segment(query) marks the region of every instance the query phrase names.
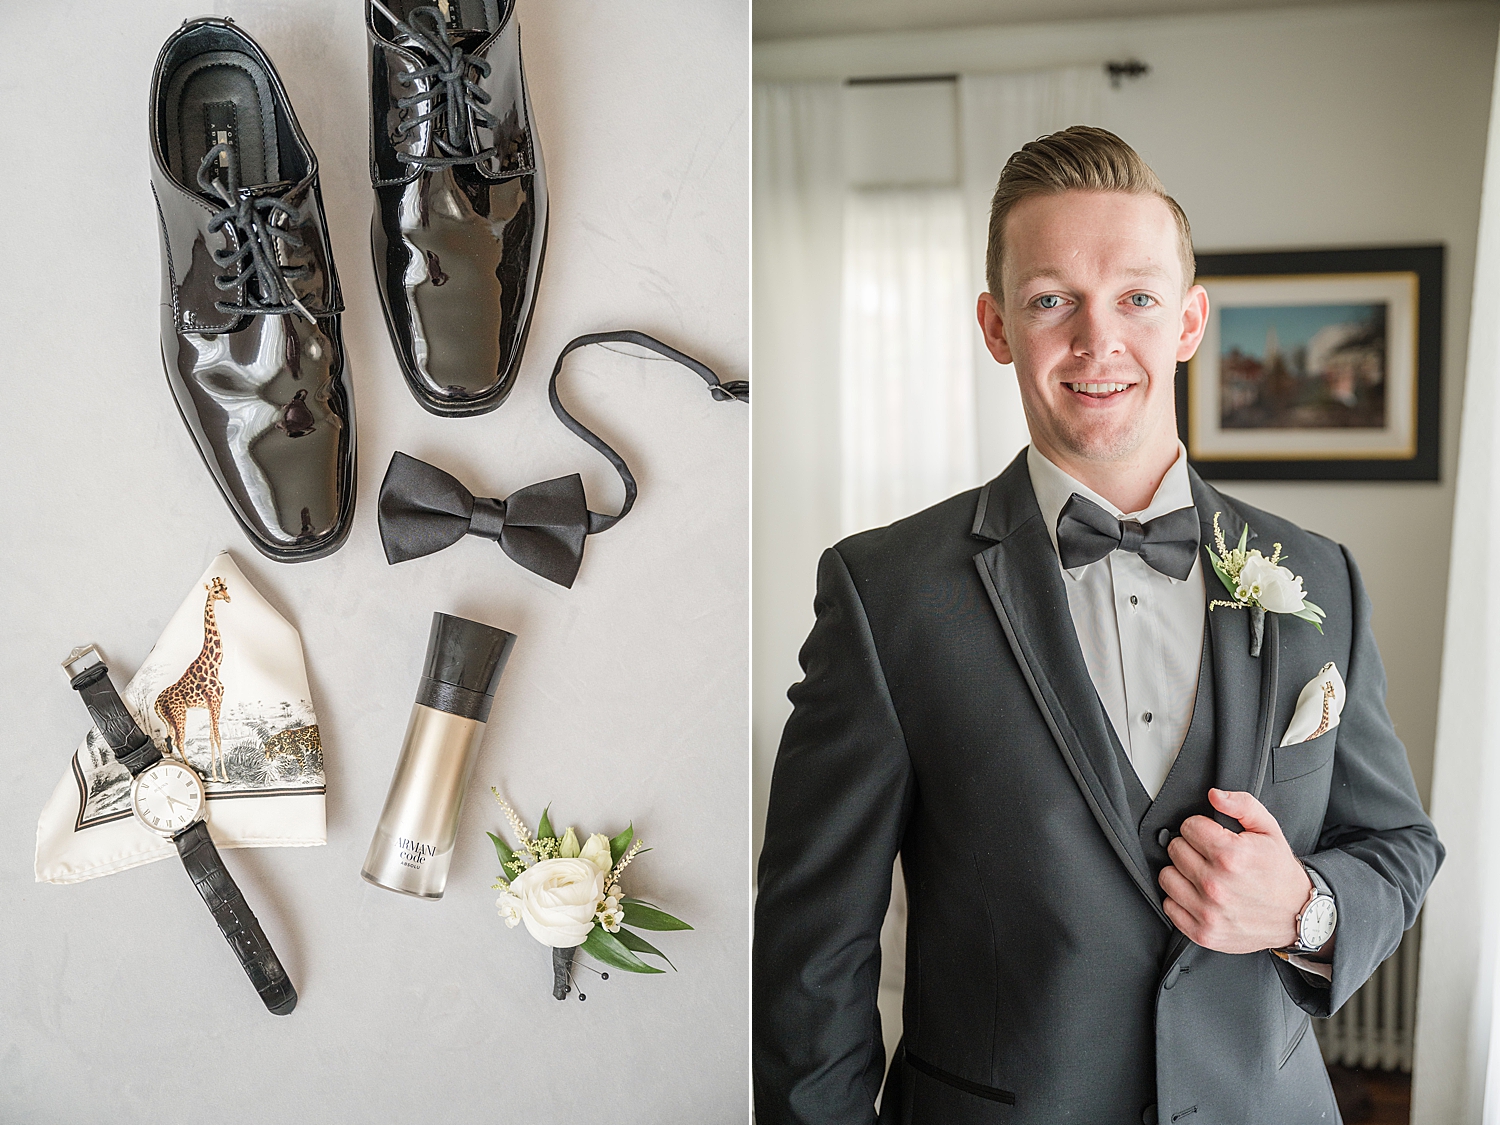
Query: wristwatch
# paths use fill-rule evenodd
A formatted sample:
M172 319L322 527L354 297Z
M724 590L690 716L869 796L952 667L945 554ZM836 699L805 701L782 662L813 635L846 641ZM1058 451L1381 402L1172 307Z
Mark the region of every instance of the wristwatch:
M297 994L256 918L225 867L208 831L204 788L200 777L184 759L164 758L148 735L140 729L111 682L101 654L93 644L76 648L62 664L72 687L78 691L98 730L119 763L131 772L130 807L137 820L147 829L174 842L188 872L266 1007L275 1015L288 1015L296 1006Z
M1292 954L1314 953L1322 949L1332 937L1337 921L1337 910L1331 888L1314 868L1303 864L1312 886L1309 898L1296 919L1297 939L1292 945L1285 947L1285 952Z

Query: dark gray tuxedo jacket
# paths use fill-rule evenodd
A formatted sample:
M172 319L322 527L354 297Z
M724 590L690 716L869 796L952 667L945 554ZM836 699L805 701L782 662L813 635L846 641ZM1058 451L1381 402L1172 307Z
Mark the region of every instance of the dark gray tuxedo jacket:
M909 898L903 1045L887 1077L879 1120L924 1125L1015 1123L1283 1125L1340 1120L1308 1017L1335 1011L1392 951L1413 921L1443 854L1384 705L1386 681L1371 629L1369 604L1354 562L1340 545L1226 497L1191 475L1205 544L1216 512L1232 544L1246 521L1264 554L1277 542L1326 618L1325 628L1267 613L1262 656L1249 656L1249 613L1220 607L1208 615L1215 687L1216 787L1256 793L1293 846L1331 885L1340 911L1331 989L1265 952L1232 956L1196 947L1170 925L1128 807L1117 754L1076 638L1057 558L1034 497L1023 452L997 480L888 527L847 538L821 558L814 627L800 655L804 671L776 760L759 880L753 965L754 1082L757 1125L872 1123L885 1060L876 1005L880 930L899 853ZM1302 686L1332 660L1348 686L1340 725L1303 745L1278 747ZM1208 598L1226 596L1209 570Z

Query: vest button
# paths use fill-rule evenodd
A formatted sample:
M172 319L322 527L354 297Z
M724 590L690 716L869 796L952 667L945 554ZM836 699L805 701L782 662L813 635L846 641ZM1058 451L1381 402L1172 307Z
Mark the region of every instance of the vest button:
M1151 1103L1142 1111L1141 1118L1143 1125L1157 1125L1157 1108L1155 1103Z
M1166 848L1172 839L1172 833L1170 829L1164 827L1157 833L1157 841L1162 848Z
M1181 975L1181 967L1174 965L1167 975L1163 983L1164 989L1172 989L1178 981Z

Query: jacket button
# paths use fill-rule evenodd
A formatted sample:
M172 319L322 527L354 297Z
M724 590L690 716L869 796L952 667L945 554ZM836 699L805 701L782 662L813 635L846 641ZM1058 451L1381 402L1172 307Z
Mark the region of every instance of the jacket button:
M1163 983L1164 989L1172 989L1178 981L1181 975L1181 970L1180 966L1174 965L1167 975Z
M1170 829L1164 827L1157 833L1157 841L1161 847L1166 848L1172 838L1172 833Z
M1151 1103L1142 1111L1141 1118L1143 1125L1157 1125L1157 1108L1155 1103Z

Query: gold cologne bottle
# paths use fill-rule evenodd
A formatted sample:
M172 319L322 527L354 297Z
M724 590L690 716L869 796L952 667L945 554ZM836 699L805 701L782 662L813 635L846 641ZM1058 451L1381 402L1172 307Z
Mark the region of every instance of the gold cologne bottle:
M469 783L497 685L516 637L512 633L462 618L434 612L422 678L390 789L361 873L366 881L394 891L434 900L443 896L456 836L462 799Z

